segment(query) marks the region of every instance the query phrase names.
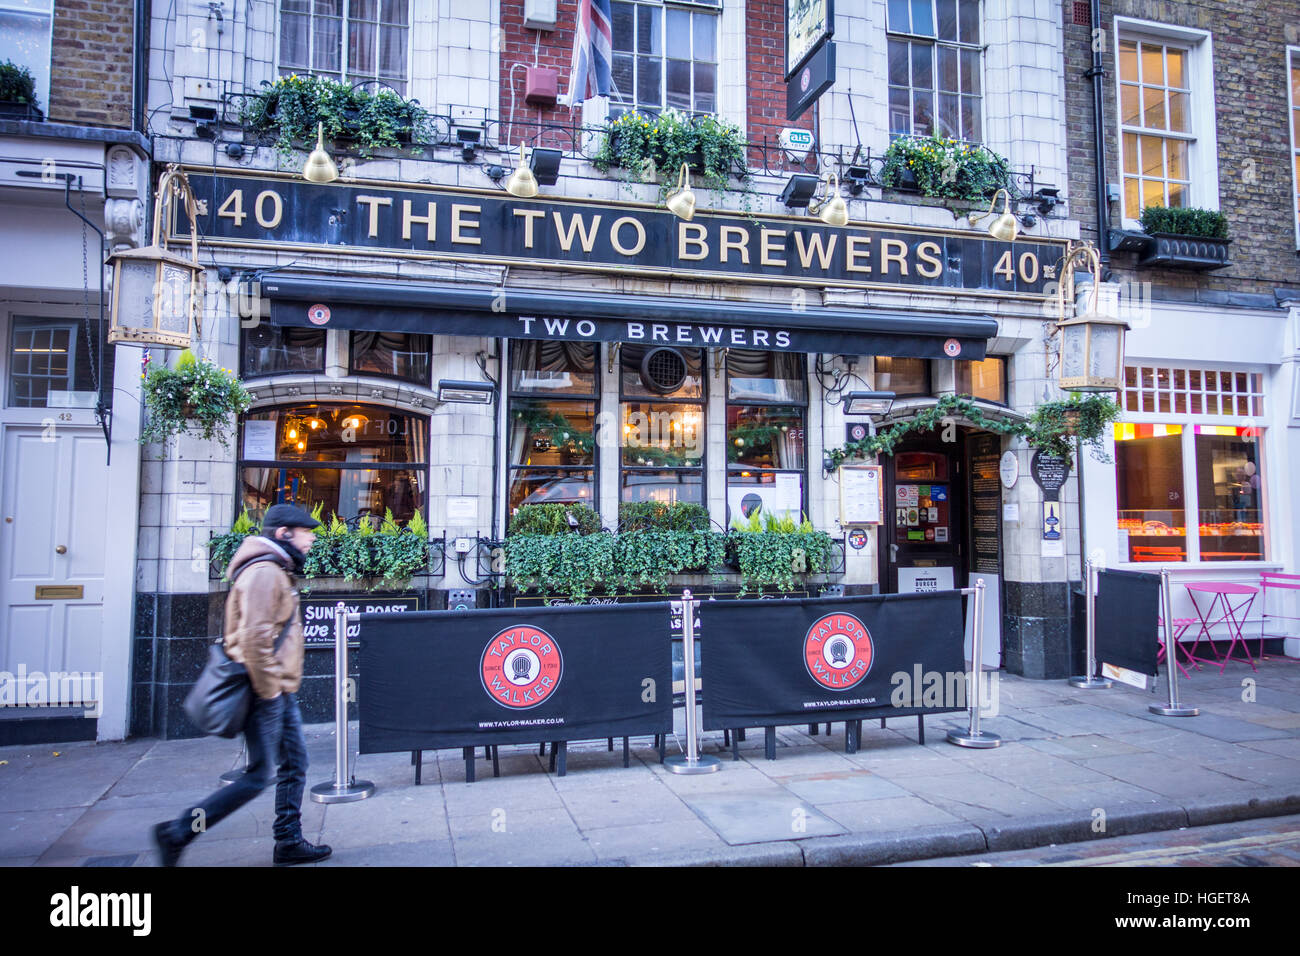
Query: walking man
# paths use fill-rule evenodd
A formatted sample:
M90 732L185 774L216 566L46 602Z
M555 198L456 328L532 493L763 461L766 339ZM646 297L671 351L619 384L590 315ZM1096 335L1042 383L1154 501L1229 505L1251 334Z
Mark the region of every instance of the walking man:
M312 546L319 523L295 504L275 504L266 511L260 535L247 537L231 560L227 574L232 583L225 607L224 647L228 657L245 665L252 685L253 699L244 729L247 768L239 778L171 821L155 825L154 836L163 866L174 866L187 843L257 796L271 781L277 766L274 864L287 865L319 861L331 855L331 847L311 845L302 838L301 809L308 760L296 695L303 675L304 641L294 574L302 571L305 554Z

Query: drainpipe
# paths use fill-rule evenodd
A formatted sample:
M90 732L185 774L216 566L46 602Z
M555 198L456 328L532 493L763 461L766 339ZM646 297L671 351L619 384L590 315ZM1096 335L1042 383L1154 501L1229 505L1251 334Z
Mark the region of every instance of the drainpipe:
M132 129L146 135L146 100L148 83L149 25L148 3L144 0L135 0L133 39L134 54L132 92Z
M1092 79L1094 116L1097 221L1098 235L1097 242L1104 278L1109 274L1110 251L1109 238L1109 216L1106 174L1106 145L1104 119L1103 82L1105 72L1103 67L1101 45L1097 41L1101 36L1101 0L1091 0L1092 22L1092 68L1083 75Z

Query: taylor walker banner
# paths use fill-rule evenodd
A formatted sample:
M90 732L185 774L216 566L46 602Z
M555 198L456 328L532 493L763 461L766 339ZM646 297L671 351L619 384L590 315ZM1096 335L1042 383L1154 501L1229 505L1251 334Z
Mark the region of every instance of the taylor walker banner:
M370 753L657 734L672 732L671 646L669 605L663 602L593 607L533 608L362 615L360 625L360 752Z
M709 626L703 654L708 666L703 688L703 716L705 730L807 723L820 719L842 720L960 710L945 694L930 706L919 685L912 694L900 694L900 676L935 673L958 675L964 674L962 596L956 591L926 594L868 596L848 598L719 603L708 607Z

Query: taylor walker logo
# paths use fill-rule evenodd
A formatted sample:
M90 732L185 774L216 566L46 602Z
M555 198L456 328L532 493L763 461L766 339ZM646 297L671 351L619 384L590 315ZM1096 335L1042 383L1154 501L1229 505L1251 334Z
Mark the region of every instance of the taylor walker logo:
M16 672L0 671L0 707L58 707L83 708L85 718L97 718L102 715L103 672L28 672L24 664L20 664Z
M493 637L484 649L480 666L481 679L485 690L498 704L513 709L523 710L538 706L557 689L563 674L563 661L559 646L547 632L532 626L523 625L503 630Z
M859 619L847 613L831 613L817 620L810 628L805 638L803 650L805 664L810 676L823 687L836 691L845 691L859 684L870 670L874 654L872 640L866 628Z
M151 894L146 892L128 893L83 893L74 884L68 893L56 893L51 898L50 925L56 927L76 928L81 927L130 927L134 936L148 936L151 931Z

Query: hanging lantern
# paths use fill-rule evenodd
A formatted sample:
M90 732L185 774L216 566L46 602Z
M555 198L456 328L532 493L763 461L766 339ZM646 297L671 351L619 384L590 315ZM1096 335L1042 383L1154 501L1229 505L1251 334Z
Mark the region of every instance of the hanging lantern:
M1064 319L1065 283L1058 290L1058 302L1062 318L1057 327L1061 333L1061 359L1059 369L1059 386L1066 391L1099 392L1118 391L1122 382L1124 367L1124 335L1129 326L1123 320L1105 315L1098 308L1101 280L1100 260L1097 251L1089 245L1076 248L1067 254L1061 275L1071 277L1068 283L1072 291L1072 261L1082 254L1092 267L1093 279L1089 305L1083 313L1069 319Z
M196 216L197 206L185 174L172 164L161 176L155 200L152 245L143 249L130 249L112 254L109 261L113 269L113 300L108 342L186 348L192 344L191 324L197 337L200 329L201 281L203 269L198 261ZM190 258L168 251L173 202L180 197L189 220L190 240Z

